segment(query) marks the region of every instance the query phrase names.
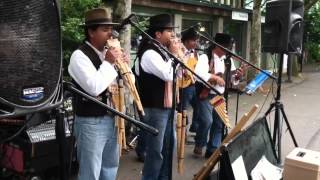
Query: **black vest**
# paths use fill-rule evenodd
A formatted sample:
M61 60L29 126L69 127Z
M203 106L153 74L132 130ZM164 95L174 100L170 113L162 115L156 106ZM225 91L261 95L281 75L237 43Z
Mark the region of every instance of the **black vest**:
M99 105L81 96L76 94L74 97L74 111L76 115L81 116L93 117L98 116L103 116L111 113L106 110L106 109ZM97 70L98 70L100 66L102 63L99 57L95 51L87 44L85 43L79 47L79 51L80 50L87 56L88 56L91 61ZM100 94L97 98L101 100L102 102L106 104L107 100L106 91ZM73 79L73 82L80 91L86 92L79 86L81 85L77 84Z
M142 69L141 64L141 58L145 51L152 49L159 53L162 57L164 61L167 61L168 56L163 55L167 53L163 52L159 52L161 51L151 43L146 43L141 49L138 54L139 62L139 75L137 79L138 79L139 88L141 101L143 106L145 107L152 108L164 108L164 97L165 85L165 81L154 75L149 73L147 73Z

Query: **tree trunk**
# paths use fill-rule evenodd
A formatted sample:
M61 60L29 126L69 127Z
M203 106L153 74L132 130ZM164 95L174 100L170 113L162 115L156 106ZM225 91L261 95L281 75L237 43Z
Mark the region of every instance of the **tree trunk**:
M299 74L299 70L298 59L295 55L294 58L290 59L292 60L292 76L298 76ZM304 7L304 13L306 14L315 3L319 1L320 0L305 0Z
M105 5L106 6L112 9L113 9L113 21L121 23L121 21L127 17L131 14L132 0L103 0L103 1ZM130 55L131 43L131 29L130 25L126 25L124 29L122 30L121 30L119 39L121 43L121 46L128 55Z
M130 0L117 0L116 2L115 0L113 16L115 20L119 22L127 17L131 14L132 1ZM120 36L120 38L121 44L124 49L126 53L130 55L131 43L131 29L130 25L128 25L121 31Z
M306 12L317 2L319 1L317 0L305 0L304 7L304 11Z
M255 0L254 2L252 16L252 24L250 42L250 62L259 66L261 57L261 6L262 0ZM255 71L250 70L248 73L248 78L250 79L254 76L255 72Z

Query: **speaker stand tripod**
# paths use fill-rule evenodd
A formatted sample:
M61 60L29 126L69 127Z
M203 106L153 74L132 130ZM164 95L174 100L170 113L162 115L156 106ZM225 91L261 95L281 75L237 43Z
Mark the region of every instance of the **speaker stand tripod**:
M273 134L273 143L275 147L277 142L277 163L279 164L282 162L281 157L281 140L282 134L281 136L282 131L281 126L280 119L280 113L281 113L284 119L292 139L295 146L296 147L298 147L298 145L295 138L291 128L287 117L284 110L284 107L280 99L281 99L281 88L282 78L283 60L283 53L280 54L280 59L278 72L277 87L277 93L275 98L275 102L271 104L269 108L265 114L265 116L269 115L272 110L275 109L275 116Z

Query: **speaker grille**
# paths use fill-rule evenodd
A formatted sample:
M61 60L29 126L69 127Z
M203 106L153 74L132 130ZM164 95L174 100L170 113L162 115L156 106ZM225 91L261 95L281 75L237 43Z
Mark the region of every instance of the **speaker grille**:
M53 96L59 82L61 74L61 40L59 18L58 9L55 0L21 0L17 1L7 0L0 0L0 60L1 64L0 69L0 100L14 106L24 107L35 106L39 106L49 101Z

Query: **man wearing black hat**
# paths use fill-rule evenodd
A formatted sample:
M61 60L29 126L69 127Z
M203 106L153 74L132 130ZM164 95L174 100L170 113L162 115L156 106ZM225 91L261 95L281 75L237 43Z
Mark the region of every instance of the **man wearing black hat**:
M168 144L170 140L168 133L173 128L172 124L168 122L172 105L172 84L173 74L172 61L165 52L160 51L154 44L147 39L143 39L138 49L139 69L138 81L141 101L145 111L145 115L142 120L160 131L157 137L148 133L144 133L143 138L145 141L146 154L142 176L142 180L149 180L168 179L169 171L166 165L169 160L168 157L168 151L166 144ZM170 41L174 38L173 23L171 15L167 14L160 14L154 16L149 19L149 25L147 33L156 40L159 41L162 46L169 47Z
M183 70L183 75L181 79L179 82L180 90L179 94L180 100L180 107L177 109L186 110L190 105L193 109L192 123L190 127L190 132L196 132L196 129L198 125L197 123L196 94L195 88L194 84L195 80L192 74L186 70ZM187 61L185 62L190 69L194 71L196 65L199 57L199 55L196 49L198 45L198 41L199 37L197 33L194 28L189 28L189 29L181 33L182 37L181 36L181 40L186 50L184 59Z
M74 109L75 117L74 128L77 145L77 155L80 167L79 168L78 180L109 180L116 179L116 176L119 163L119 147L117 143L117 131L115 127L114 116L109 112L100 106L82 97L77 95L74 100ZM118 74L114 67L114 63L121 55L121 51L111 48L107 50L104 47L109 39L112 37L112 27L117 24L112 22L110 10L103 8L97 8L85 12L85 22L84 26L86 39L84 43L79 48L73 52L68 69L70 75L73 81L78 88L108 105L113 106L108 95L107 88L116 83L116 79Z
M199 115L199 126L196 134L195 141L196 141L194 151L195 156L202 156L202 148L206 145L207 147L205 155L206 158L210 157L213 152L220 146L222 135L222 121L218 114L209 102L217 94L213 91L207 91L207 89L200 89L201 86L198 82L197 87L197 94L199 94L199 100L197 104ZM225 71L225 63L226 55L225 51L221 48L213 45L209 47L207 54L202 55L202 56L198 62L195 71L199 76L206 80L213 85L216 90L223 94L225 90L225 82L223 78ZM230 35L221 33L217 33L215 37L215 41L219 44L226 48L230 49L232 46L233 40ZM234 73L232 77L234 83L237 83L241 74L241 70L237 71L232 60L231 61L231 71L238 72L238 74ZM209 141L207 139L210 128Z

